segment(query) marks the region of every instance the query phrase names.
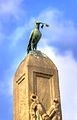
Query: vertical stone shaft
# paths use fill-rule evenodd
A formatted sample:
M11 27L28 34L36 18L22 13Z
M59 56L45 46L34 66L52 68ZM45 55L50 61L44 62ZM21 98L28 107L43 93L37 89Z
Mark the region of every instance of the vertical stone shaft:
M59 85L58 72L56 67L54 63L44 54L39 51L34 51L36 52L30 52L27 56L21 63L18 68L14 77L14 119L12 120L31 120L30 109L30 105L31 107L32 102L30 98L33 93L38 96L40 102L44 108L45 108L46 112L50 109L53 103L54 99L58 99L58 100L60 104L60 96ZM57 120L62 120L61 109L61 103L59 108L60 115L60 119ZM52 120L55 120L55 114L54 117L53 116Z

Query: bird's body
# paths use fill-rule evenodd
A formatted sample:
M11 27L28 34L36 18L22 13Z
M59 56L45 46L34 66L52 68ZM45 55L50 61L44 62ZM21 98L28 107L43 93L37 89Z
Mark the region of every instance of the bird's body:
M33 34L32 37L33 45L36 46L36 45L39 41L42 35L40 31L36 28L35 28L32 33Z
M30 53L28 52L37 48L37 44L39 41L42 35L40 31L38 31L40 30L36 28L33 30L32 31L30 35L29 43L27 49L27 53Z

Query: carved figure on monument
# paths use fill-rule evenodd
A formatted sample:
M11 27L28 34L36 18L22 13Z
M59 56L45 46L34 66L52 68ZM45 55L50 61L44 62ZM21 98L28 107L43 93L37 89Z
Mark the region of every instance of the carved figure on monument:
M53 102L50 108L47 112L47 114L48 114L50 119L47 120L52 120L53 117L55 120L61 120L60 115L60 104L57 98L56 97L53 101Z
M42 120L41 116L45 113L45 110L41 103L40 103L37 95L33 94L32 93L31 98L32 102L30 108L30 110L31 120Z
M55 120L61 120L60 115L60 109L59 111L60 104L57 98L53 100L53 103L48 111L46 111L43 105L42 106L42 102L41 104L40 102L37 95L33 94L32 93L31 98L32 102L30 108L30 110L31 120L52 120L53 117Z
M58 98L54 99L53 103L48 111L42 115L42 119L45 120L52 120L53 117L55 120L61 120L60 116L60 112L59 109L60 105L58 99L56 99Z
M36 51L37 47L37 44L39 41L42 35L39 29L40 29L40 25L41 23L41 28L45 27L43 26L49 27L49 25L38 21L35 22L35 27L32 31L30 35L29 42L27 48L27 53L30 53L28 52L35 49Z

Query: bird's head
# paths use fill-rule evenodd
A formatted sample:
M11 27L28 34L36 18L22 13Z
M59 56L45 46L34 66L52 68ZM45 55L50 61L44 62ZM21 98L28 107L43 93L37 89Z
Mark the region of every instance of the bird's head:
M45 23L39 22L41 21L36 21L35 23L35 27L39 29L41 23L41 28L45 27L43 26L49 27L49 25Z
M38 21L36 21L35 24L35 28L39 29L41 23Z

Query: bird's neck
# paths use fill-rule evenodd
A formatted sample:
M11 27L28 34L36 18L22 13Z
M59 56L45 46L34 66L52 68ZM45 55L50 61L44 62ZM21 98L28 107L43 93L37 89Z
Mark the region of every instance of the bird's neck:
M39 30L39 25L37 25L36 28L37 29Z

